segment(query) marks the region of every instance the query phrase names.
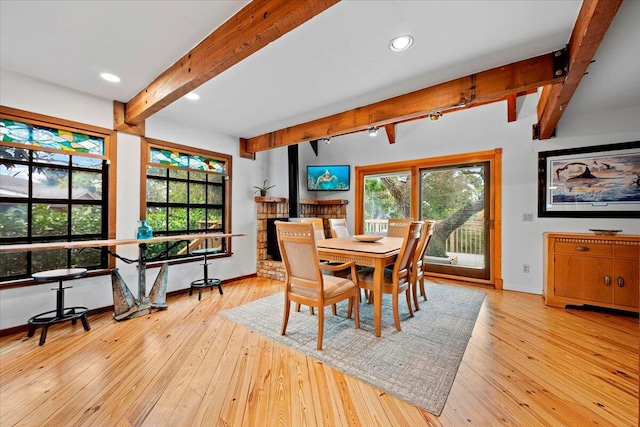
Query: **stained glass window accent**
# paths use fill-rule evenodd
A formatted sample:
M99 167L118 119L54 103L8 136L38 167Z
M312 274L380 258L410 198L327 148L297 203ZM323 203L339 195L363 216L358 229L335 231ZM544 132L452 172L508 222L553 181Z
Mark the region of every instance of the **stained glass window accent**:
M55 149L67 152L104 155L105 143L104 138L43 126L30 124L18 121L0 118L0 141L8 142Z
M230 233L231 203L230 194L231 184L232 156L162 141L143 138L143 152L149 154L142 165L146 170L146 180L141 182L142 202L146 209L144 217L152 228L155 236L160 236L207 232ZM171 242L150 244L147 253L148 259L163 260L189 258L193 250L205 248L217 249L217 256L231 255L230 238L215 238L195 241L188 245L184 244L175 247Z
M222 160L184 153L178 151L158 148L150 147L150 164L156 164L165 165L196 170L222 174L226 174L226 162Z

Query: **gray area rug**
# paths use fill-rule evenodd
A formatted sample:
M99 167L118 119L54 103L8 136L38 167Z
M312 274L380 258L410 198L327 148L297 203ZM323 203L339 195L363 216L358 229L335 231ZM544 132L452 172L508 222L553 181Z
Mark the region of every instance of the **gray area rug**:
M220 313L224 317L341 371L376 388L436 415L442 412L485 296L485 292L447 285L424 282L429 301L420 301L420 310L410 319L404 298L400 297L401 332L395 331L390 296L385 294L383 301L383 321L381 339L374 336L373 305L362 303L360 307L361 330L355 329L353 319L346 319L346 302L338 303L338 316L332 316L330 307L325 308L325 325L322 351L316 350L317 330L317 317L309 314L308 307L303 307L300 312L295 312L293 302L286 336L280 335L283 310L283 294L279 293Z

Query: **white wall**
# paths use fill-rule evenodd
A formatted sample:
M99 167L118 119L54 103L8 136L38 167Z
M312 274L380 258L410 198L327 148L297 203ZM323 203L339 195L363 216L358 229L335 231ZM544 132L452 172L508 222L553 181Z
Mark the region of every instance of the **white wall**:
M547 231L586 231L590 228L618 228L627 233L640 234L640 221L632 220L537 218L531 223L522 223L522 213L537 213L537 152L565 148L640 140L640 107L603 112L593 116L572 116L570 108L561 121L557 138L545 141L531 141L531 127L535 120L536 94L526 98L516 122L506 123L506 103L498 103L445 115L437 123L422 119L397 126L397 143L389 145L383 131L374 139L363 132L333 139L330 145L319 144L319 158L315 156L309 144L300 144L300 199L348 199L348 221L353 227L354 207L353 191L312 193L306 191L304 171L307 164L347 164L359 166L499 148L503 149L503 274L504 288L540 294L542 290L542 232ZM226 279L255 273L256 251L256 221L253 185L261 185L265 177L275 186L268 195L288 198L287 148L258 153L256 162L238 157L237 139L206 130L183 126L177 123L153 117L147 121L147 136L181 144L200 147L233 155L232 231L249 234L233 240L233 256L215 261L211 267L215 276ZM112 102L4 71L0 71L0 104L6 106L108 128L112 128ZM117 238L128 238L134 234L139 212L140 139L134 136L118 133ZM48 284L0 291L0 330L25 323L29 316L55 308L55 296ZM66 293L66 304L96 308L113 304L109 275L73 281L74 288ZM199 262L171 266L168 291L187 288L190 281L202 276ZM135 267L118 262L121 274L137 295ZM137 247L118 247L118 252L128 257L137 257ZM158 269L149 269L147 282L151 283ZM521 274L522 263L532 266L529 274Z
M506 102L501 102L444 115L439 121L417 120L397 126L395 145L389 144L385 133L381 130L375 139L364 132L333 138L331 145L319 144L319 157L315 156L308 143L300 147L300 170L304 171L305 165L334 164L350 164L352 168L351 189L355 188L353 167L422 158L426 158L499 148L503 148L502 263L502 274L505 289L541 294L543 283L543 231L588 232L588 228L607 228L622 229L624 233L640 234L640 221L631 219L589 219L537 218L537 152L542 151L640 140L640 107L598 113L593 116L571 116L569 108L560 123L556 138L544 141L532 141L531 136L532 124L536 122L537 93L522 100L517 122L507 123ZM348 199L348 221L353 232L355 202L354 191L308 193L301 178L301 198L320 199ZM534 213L534 222L522 222L522 213ZM530 264L530 274L522 273L522 264Z
M252 186L261 184L263 179L268 176L269 155L259 154L256 161L240 158L238 140L229 136L217 134L211 131L184 126L154 117L147 121L146 126L148 137L207 149L233 155L232 206L232 231L236 233L247 233L246 237L234 238L232 244L233 256L215 260L209 268L213 275L224 280L255 273L256 255L256 217ZM0 69L0 105L108 128L113 128L112 101L101 99L12 73ZM133 238L139 216L140 138L129 134L118 133L116 238ZM26 323L28 318L38 313L55 309L55 293L50 290L52 284L46 284L0 291L0 330ZM81 279L71 282L73 288L65 293L66 306L86 306L91 309L113 304L110 276ZM202 267L199 260L194 262L170 266L168 291L188 288L190 282L202 276ZM137 274L135 265L128 265L118 261L117 266L133 293L137 295ZM137 246L118 246L118 253L130 258L137 258ZM147 271L147 291L149 290L158 268ZM286 189L286 169L282 188Z

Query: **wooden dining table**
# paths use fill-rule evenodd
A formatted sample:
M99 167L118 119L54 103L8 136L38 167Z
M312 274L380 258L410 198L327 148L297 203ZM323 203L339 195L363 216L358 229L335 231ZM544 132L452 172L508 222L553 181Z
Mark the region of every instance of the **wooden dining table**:
M354 262L357 266L374 267L373 281L374 309L375 336L380 338L381 334L382 302L382 292L384 276L384 268L394 262L403 243L403 238L395 237L386 237L374 242L361 242L354 237L341 237L316 241L319 259L337 262Z

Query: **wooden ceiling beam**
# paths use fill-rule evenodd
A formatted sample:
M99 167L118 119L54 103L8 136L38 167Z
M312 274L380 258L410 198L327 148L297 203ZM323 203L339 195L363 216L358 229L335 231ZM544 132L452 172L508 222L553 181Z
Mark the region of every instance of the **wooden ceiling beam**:
M552 136L559 121L586 71L620 6L622 0L584 0L575 24L568 44L569 64L569 69L564 82L544 87L538 106L538 122L534 127L534 138L541 139L548 139Z
M559 82L564 79L564 71L557 69L557 61L554 61L554 52L488 70L351 110L246 139L244 147L247 153L252 153L312 140L366 130L372 126L382 127L388 124L424 117L431 112L454 109L458 106L462 107L469 103L478 103L496 100L509 94L533 90L539 87Z
M517 95L515 94L511 94L506 97L507 105L507 122L512 122L516 121L517 117L517 108L516 101Z
M247 144L247 140L243 138L240 138L239 155L240 157L247 158L251 160L256 160L256 158L255 153L251 153L246 150Z
M269 44L340 1L338 0L254 0L223 24L169 68L126 104L125 109L125 122L130 125L136 125L160 110Z
M509 97L513 96L515 100L516 98L522 96L529 95L537 92L537 89L529 89L529 90L518 92L514 94L510 94L502 97L484 101L478 102L471 102L461 106L460 106L437 112L442 115L458 111L486 105L497 102L507 101L508 103ZM399 121L394 124L404 123L415 120L422 119L426 118L431 116L432 113L420 116L411 119Z
M137 124L131 125L125 122L125 109L126 107L124 103L117 101L113 101L114 109L114 130L121 132L129 133L140 136L145 136L145 122L144 120Z
M390 123L392 124L388 124L384 125L385 130L388 138L389 144L394 144L396 141L396 123Z

